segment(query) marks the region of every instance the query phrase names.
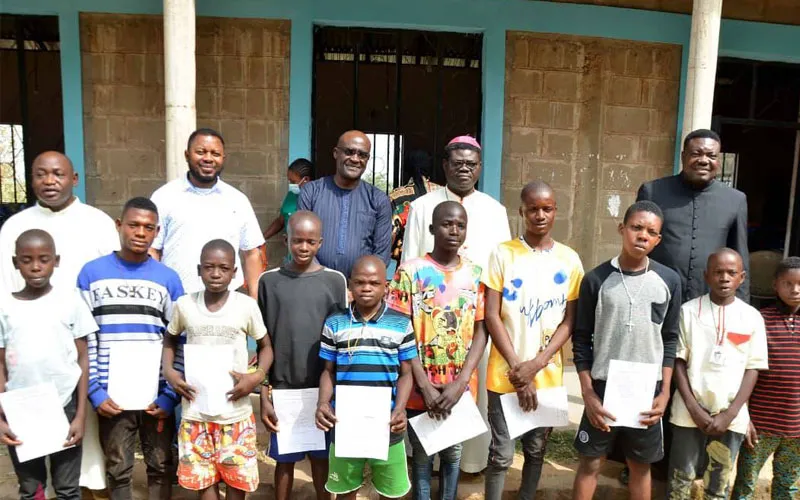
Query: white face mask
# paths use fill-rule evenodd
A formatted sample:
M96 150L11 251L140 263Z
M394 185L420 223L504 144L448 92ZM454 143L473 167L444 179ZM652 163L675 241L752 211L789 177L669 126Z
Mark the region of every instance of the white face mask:
M291 193L295 194L299 194L300 192L300 185L298 184L289 184L288 191Z

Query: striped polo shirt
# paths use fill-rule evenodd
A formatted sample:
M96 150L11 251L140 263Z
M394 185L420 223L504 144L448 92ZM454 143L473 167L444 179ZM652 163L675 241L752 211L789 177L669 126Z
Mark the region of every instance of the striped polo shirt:
M800 313L792 314L787 306L779 300L777 305L760 310L766 325L769 370L760 371L756 385L750 397L749 406L751 420L759 432L777 436L795 438L800 437Z
M344 385L392 388L392 409L394 407L400 362L414 359L417 355L413 325L408 317L388 308L384 303L382 311L365 323L353 304L346 312L333 314L326 319L322 334L320 356L323 360L336 362L336 385Z
M134 263L120 259L115 252L86 263L78 277L78 288L92 312L99 327L98 333L88 336L89 372L88 398L96 408L109 397L107 391L110 345L117 342L144 342L161 344L175 301L184 294L180 278L176 272L151 257L142 263ZM179 401L179 397L162 377L157 398L155 404L170 413Z

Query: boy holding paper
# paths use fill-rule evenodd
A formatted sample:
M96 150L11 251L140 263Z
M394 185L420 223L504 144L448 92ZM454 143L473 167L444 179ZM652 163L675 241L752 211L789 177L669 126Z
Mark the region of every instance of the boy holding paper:
M591 499L595 492L599 470L618 439L630 470L629 490L632 499L649 499L651 494L650 464L657 462L663 457L663 435L660 421L669 400L669 390L678 338L681 282L676 272L647 257L660 241L663 216L660 208L651 201L639 201L628 208L618 229L622 239L622 249L618 256L587 273L581 285L573 341L574 360L580 380L585 409L574 444L581 457L573 489L573 499ZM616 387L606 387L611 365L634 365L652 375L656 390L651 404L650 394L645 394L648 405L634 418L642 428L614 426L615 416L603 407L606 393L619 392ZM648 381L641 377L630 381L634 388Z
M492 435L485 485L486 500L498 500L502 497L506 474L514 458L516 440L510 437L501 401L503 395L516 393L515 402L527 413L537 408L536 390L562 387L563 363L561 348L571 336L579 288L584 272L579 256L570 248L554 240L551 235L557 211L554 193L549 184L535 180L522 189L519 211L525 222L525 232L520 238L500 244L492 254L486 276L486 323L493 342L487 369L488 414ZM521 436L525 460L518 498L532 500L536 492L551 427L532 429Z
M381 436L370 433L357 435L358 429L350 429L354 435L343 436L336 431L330 448L327 490L344 500L354 500L363 482L365 465L369 464L375 489L383 498L400 498L410 490L406 460L404 437L407 421L405 408L413 386L412 362L417 356L413 326L409 318L389 308L384 301L386 290L386 268L382 260L375 256L365 256L358 260L351 271L350 286L354 302L348 311L332 315L325 321L319 354L324 362L324 368L321 376L316 420L318 428L329 431L337 425L337 413L345 412L345 408L337 407L334 414L334 388L359 389L386 389L391 393L386 410L392 409L386 425L390 431L388 449L383 455L387 459L367 458L346 458L336 455L337 440L342 449L355 443L367 445ZM346 412L358 412L359 408L350 406ZM367 406L370 401L367 397L363 402Z
M672 424L672 445L669 458L668 497L687 500L691 495L691 486L702 463L706 465L704 477L706 498L727 498L735 461L748 428L749 417L746 405L758 377L758 371L767 369L767 342L764 321L759 311L735 296L745 278L741 256L733 249L723 248L709 256L704 277L711 292L683 304L680 315L680 335L675 364L675 380L678 391L673 400L670 420Z
M275 360L269 369L269 382L273 393L288 389L314 389L315 400L323 364L319 357L320 339L326 317L347 308L347 281L340 272L320 266L315 257L322 243L321 220L311 211L298 211L288 218L286 239L291 258L280 267L262 274L258 287L258 303L269 334ZM267 385L261 387L261 420L271 432L269 456L276 461L275 476L275 492L277 500L287 500L291 495L295 463L309 457L314 485L318 500L330 499L330 494L324 489L328 471L328 450L324 448L284 454L279 448L280 432L291 433L290 422L279 422Z
M256 491L259 482L256 441L256 425L249 394L264 381L266 372L272 361L272 350L257 302L245 294L229 291L228 287L236 272L234 247L225 240L217 239L204 244L197 269L206 290L182 296L177 302L165 337L162 363L168 383L183 397L182 418L179 430L179 450L178 481L183 488L196 491L202 500L219 500L219 481L226 483L226 500L243 500L248 492ZM190 385L173 366L178 339L183 331L186 336L185 354L184 358L187 375L191 366L199 363L193 357L193 346L206 355L199 370L192 374L204 384L201 388ZM247 336L257 341L258 362L255 372L247 373ZM203 380L203 374L212 374L213 380ZM224 412L216 411L221 406L225 408Z
M407 404L409 419L426 411L444 419L462 396L475 398L477 389L477 378L475 370L485 349L487 336L483 325L484 288L480 281L481 268L458 254L467 234L467 213L461 204L446 200L435 207L429 229L434 239L434 250L424 257L410 260L401 265L391 283L387 302L390 308L412 318L419 355L413 362L413 372L416 385ZM414 500L431 500L430 481L435 454L429 457L412 427L408 432L413 449L412 486ZM442 481L442 500L456 500L462 447L460 443L439 452Z
M89 262L79 272L78 287L99 325L99 331L89 336L89 398L98 415L100 441L105 455L107 483L112 499L132 499L131 481L137 435L141 443L147 471L149 499L169 499L175 470L171 449L175 429L173 411L180 399L160 374L161 345L174 303L184 293L178 273L148 255L148 249L159 230L159 220L156 206L148 198L136 197L127 202L116 224L122 249Z
M16 240L13 264L26 282L23 289L0 298L0 392L30 388L44 384L54 384L59 401L70 424L68 434L63 436L63 447L73 447L20 463L15 448L30 438L19 439L9 427L4 414L0 411L0 442L7 445L18 480L20 499L33 499L40 487L43 492L47 481L46 458L49 457L54 490L59 500L79 500L81 496L79 484L86 403L88 371L88 361L86 337L97 330L97 325L79 295L73 290L53 290L50 279L59 260L52 237L45 231L34 229L23 232Z

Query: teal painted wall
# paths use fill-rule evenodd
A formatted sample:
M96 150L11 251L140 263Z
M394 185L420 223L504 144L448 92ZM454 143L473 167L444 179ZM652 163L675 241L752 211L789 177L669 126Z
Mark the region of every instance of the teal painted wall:
M197 0L197 15L204 16L265 18L282 18L292 20L289 118L290 122L289 158L310 155L312 67L312 30L314 24L403 28L484 33L483 111L482 133L484 152L483 190L499 199L502 155L505 61L505 35L507 30L554 33L667 43L682 45L684 50L680 103L676 133L680 135L691 19L686 15L627 9L523 0L255 0L237 0L233 2ZM56 14L60 17L62 74L64 93L64 125L66 149L80 174L84 172L80 56L78 12L101 12L139 14L159 14L163 2L153 0L3 0L0 9L4 13L33 14ZM723 20L720 41L720 55L775 61L800 62L800 26L790 26ZM83 197L85 190L82 182L77 192ZM680 147L676 146L676 170Z

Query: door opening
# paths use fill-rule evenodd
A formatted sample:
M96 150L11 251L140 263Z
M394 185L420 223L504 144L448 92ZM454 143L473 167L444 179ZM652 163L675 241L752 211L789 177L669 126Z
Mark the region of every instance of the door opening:
M408 164L419 163L423 157L433 182L445 182L439 159L446 144L454 136L468 134L479 138L482 106L481 75L482 35L440 32L316 26L314 35L313 100L313 142L312 153L317 177L334 174L335 166L331 152L340 134L349 129L363 130L372 140L372 156L363 178L388 192L409 181L411 174Z
M800 203L798 199L798 162L800 158L800 65L722 58L718 62L712 128L721 135L723 150L723 169L721 180L744 192L748 199L748 240L751 258L752 295L757 296L771 296L772 273L777 262L786 255L797 255L800 250Z
M54 16L26 16L1 14L0 20L0 124L0 226L12 214L35 201L31 188L31 163L39 153L49 150L64 151L60 57L58 18Z

